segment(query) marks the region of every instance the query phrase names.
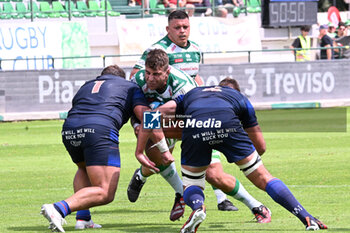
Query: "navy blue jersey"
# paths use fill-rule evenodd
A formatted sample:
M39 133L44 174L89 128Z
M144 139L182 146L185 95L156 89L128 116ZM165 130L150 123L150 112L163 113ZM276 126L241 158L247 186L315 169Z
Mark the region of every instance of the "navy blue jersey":
M138 85L134 83L113 75L104 75L96 78L96 79L88 81L79 89L73 99L73 105L71 109L68 113L68 116L65 124L69 124L67 121L71 120L70 122L76 126L90 124L98 124L110 127L114 127L118 130L125 124L133 113L133 110L136 105L141 105L148 106L147 100L146 100L144 95Z
M208 86L206 87L197 87L193 89L185 95L179 97L175 100L177 104L176 114L190 116L191 118L204 119L209 117L207 116L217 116L224 115L225 122L235 122L238 124L242 124L243 128L249 128L258 125L254 109L249 100L238 91L230 87L212 86Z
M239 92L229 87L212 86L206 87L198 87L193 89L185 95L176 98L177 105L176 114L184 116L187 118L182 134L181 155L181 164L196 167L209 166L212 156L212 150L217 150L223 153L229 163L240 161L253 153L255 148L248 135L243 128L248 128L258 125L254 110L248 99Z

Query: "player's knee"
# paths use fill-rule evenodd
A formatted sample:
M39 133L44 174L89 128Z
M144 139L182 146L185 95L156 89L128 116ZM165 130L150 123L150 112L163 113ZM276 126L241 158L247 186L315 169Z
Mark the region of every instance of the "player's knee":
M256 185L256 186L265 191L265 190L267 183L268 183L273 179L277 179L273 176L266 170L267 171L262 174L263 175L258 176L260 177L260 181L259 185L261 186Z
M101 205L105 205L110 203L114 200L115 194L116 193L108 192L108 189L106 189L100 188L97 199L96 201L100 203Z
M221 183L221 178L220 174L217 173L215 169L208 168L206 172L206 181L212 185L216 186L217 185Z
M248 162L242 165L238 165L240 169L244 174L246 176L247 176L253 172L257 169L262 165L262 161L261 158L256 151L255 151L251 160Z
M105 198L106 204L113 202L115 197L115 193L109 193L106 198L106 200Z
M187 170L182 167L181 170L182 171L183 185L186 187L192 186L193 185L201 187L204 191L205 187L205 179L206 173L205 171L199 172L192 172Z

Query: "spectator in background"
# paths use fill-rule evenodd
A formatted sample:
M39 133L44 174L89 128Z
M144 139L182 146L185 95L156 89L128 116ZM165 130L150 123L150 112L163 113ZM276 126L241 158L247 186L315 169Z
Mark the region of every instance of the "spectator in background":
M348 20L344 23L340 23L339 26L338 31L340 31L340 33L338 33L339 38L335 38L334 44L335 42L337 46L345 46L345 47L341 49L341 58L343 58L350 59L350 48L349 50L350 42L350 37L349 33L350 29L350 20Z
M186 2L188 1L184 0L161 0L160 2L166 7L164 8L168 8L168 11L171 12L175 11L178 8L176 7L181 7L181 8L186 6Z
M205 16L210 16L212 13L211 4L210 0L187 0L187 4L186 5L188 16L193 16L195 12L198 13L204 13Z
M346 47L342 49L342 58L349 59L350 59L350 47L349 49L350 43L350 36L343 36L343 37L336 39L335 42L338 42L336 43L343 45L341 46L345 46Z
M345 36L346 34L345 35L346 26L344 22L339 22L337 31L335 37L335 38L339 38Z
M329 22L327 26L328 26L327 33L327 34L330 38L334 38L336 34L336 29L335 25L331 22Z
M333 43L333 41L327 34L328 25L321 25L319 28L319 35L320 43L320 47L332 47ZM326 59L330 60L333 59L334 55L333 53L333 49L329 48L330 49L321 49L320 54L320 59Z
M290 47L292 49L296 48L300 48L302 50L293 50L292 52L294 53L296 62L297 61L310 61L311 59L311 51L309 50L311 47L311 40L309 36L308 35L310 30L310 26L309 26L305 25L307 26L303 26L299 29L301 30L301 35L298 36L294 41Z
M350 36L350 19L345 22L346 29L347 29L345 33L346 33L347 36Z
M231 13L235 10L234 9L238 7L239 8L243 3L239 0L215 0L216 12L217 16L226 18L228 13Z
M346 27L344 22L339 22L337 32L335 38L334 36L333 46L335 47L344 46L338 41L335 40L338 39L346 35L345 33ZM343 55L342 56L343 50L341 49L334 49L334 58L337 59L341 59Z
M142 0L129 0L129 6L134 6L139 5L141 6L142 4ZM144 0L144 7L145 11L144 12L145 14L149 14L150 5L149 4L149 0Z

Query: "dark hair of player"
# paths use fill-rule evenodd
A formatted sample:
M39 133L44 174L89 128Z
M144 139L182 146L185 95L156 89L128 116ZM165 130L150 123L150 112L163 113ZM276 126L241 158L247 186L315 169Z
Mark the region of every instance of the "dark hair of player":
M188 14L184 11L180 10L176 10L172 12L171 12L168 17L168 24L171 20L176 19L184 19L189 18Z
M101 73L101 75L106 75L108 74L117 76L121 77L125 79L126 76L124 70L117 65L112 65L105 67Z
M159 70L157 69L162 68L164 71L168 69L169 60L168 56L166 52L160 49L152 49L147 55L145 65L150 68L154 70Z
M227 86L232 88L240 92L240 87L238 83L235 79L228 77L226 77L226 78L220 81L219 86Z

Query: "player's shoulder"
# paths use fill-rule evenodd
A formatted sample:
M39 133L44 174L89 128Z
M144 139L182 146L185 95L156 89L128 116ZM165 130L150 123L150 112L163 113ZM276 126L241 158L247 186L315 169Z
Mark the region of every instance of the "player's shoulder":
M132 81L137 84L137 85L141 87L145 85L146 82L145 77L145 69L142 69L140 70L133 76L131 81Z
M152 45L149 49L150 50L154 49L158 48L156 49L161 49L166 50L172 43L172 41L166 36L164 37Z
M160 49L166 52L167 52L167 46L163 44L157 42L157 43L154 44L147 48L143 53L141 57L140 61L137 62L140 64L135 64L138 66L134 66L139 69L140 69L144 67L146 58L149 52L155 49Z
M174 93L181 94L181 93L184 94L196 87L196 83L194 81L189 75L182 71L173 67L171 67L171 71L169 75L168 84L172 89Z
M198 45L196 42L195 42L191 40L187 40L190 42L191 47L195 48L194 49L199 51L200 49L199 43Z
M94 82L99 81L114 83L119 84L124 84L126 85L130 83L129 81L121 77L109 74L105 74L107 75L102 75L95 78L97 79L93 80L90 80Z
M192 78L185 72L170 65L169 68L170 66L170 75L171 79L175 80L178 79L182 79L191 83L193 83L193 78Z
M170 74L172 74L176 76L184 76L185 74L184 72L179 69L174 67L175 66L169 65L170 70Z
M227 86L213 85L211 86L203 86L195 88L198 89L195 91L206 92L214 92L218 94L218 95L225 96L226 99L231 100L236 99L234 100L239 101L246 98L241 92L233 88Z
M242 99L246 98L241 92L233 88L226 86L219 86L225 94L226 92L227 94L236 98L242 98Z
M109 83L108 88L115 89L117 88L122 89L128 90L135 89L139 88L139 85L131 80L127 80L121 77L113 76L115 77L112 76L108 77L103 77L103 79L96 79L97 81L100 80Z

